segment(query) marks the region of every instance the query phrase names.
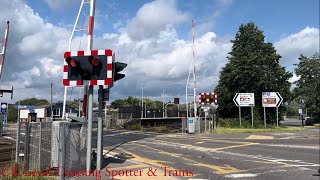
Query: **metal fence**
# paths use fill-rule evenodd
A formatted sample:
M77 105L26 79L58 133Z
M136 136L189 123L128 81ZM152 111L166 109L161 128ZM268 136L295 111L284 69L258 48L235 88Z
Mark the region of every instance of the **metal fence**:
M24 171L45 170L50 170L52 176L61 175L60 179L68 178L68 176L64 176L64 171L77 170L86 170L86 138L87 129L85 123L79 123L63 121L55 121L53 122L40 122L22 123L18 126L17 124L4 126L3 129L2 137L0 137L0 165L13 165L16 159L16 150L18 150L18 163L19 169ZM17 132L20 131L19 136L19 144L17 147Z
M12 161L15 157L16 145L16 140L15 142L16 136L16 132L17 126L10 126L6 124L2 128L2 132L0 136L0 164L1 166L6 165L12 162Z

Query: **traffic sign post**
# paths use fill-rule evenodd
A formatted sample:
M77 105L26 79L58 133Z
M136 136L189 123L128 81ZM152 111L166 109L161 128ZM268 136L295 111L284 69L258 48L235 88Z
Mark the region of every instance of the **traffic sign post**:
M241 107L251 107L251 114L252 128L253 126L253 107L255 106L254 93L238 93L234 96L233 100L236 106L239 107L239 122L241 127Z
M277 128L279 123L278 116L278 108L282 102L283 100L283 99L279 93L280 92L263 92L262 95L262 105L264 108L264 125L266 128L266 113L265 108L268 107L276 107L276 112L277 126Z

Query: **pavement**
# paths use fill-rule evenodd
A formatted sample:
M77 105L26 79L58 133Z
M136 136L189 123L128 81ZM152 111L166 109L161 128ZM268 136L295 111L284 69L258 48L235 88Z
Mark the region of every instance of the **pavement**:
M104 132L104 150L103 169L92 173L90 177L78 177L75 179L191 179L260 179L288 179L292 180L311 179L319 180L320 178L318 171L320 167L319 136L320 134L319 129L310 128L306 131L279 133L277 132L246 134L231 134L227 135L215 134L162 134L151 132L128 131L122 130L109 130Z

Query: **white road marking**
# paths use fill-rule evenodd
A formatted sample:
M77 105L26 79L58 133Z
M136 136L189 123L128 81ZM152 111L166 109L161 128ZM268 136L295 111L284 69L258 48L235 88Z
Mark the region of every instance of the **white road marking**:
M265 174L270 173L280 172L284 172L288 171L283 169L280 169L276 170L272 170L260 173L252 174L253 173L241 174L233 174L225 175L225 177L230 178L236 178L251 177L256 177L256 176ZM293 170L297 171L296 170L306 171L306 170L308 171L313 169L308 168L300 167Z
M277 144L258 144L261 146L266 146L281 147L293 148L297 148L312 149L319 149L319 146L309 146L297 145L293 145Z
M251 177L255 177L259 175L257 174L248 173L244 174L230 174L225 176L225 177L230 178L238 178Z
M205 152L217 153L221 154L237 156L262 160L265 161L286 165L294 167L316 167L320 166L320 164L316 164L312 163L304 162L301 160L294 160L282 159L274 158L270 156L254 155L240 153L224 151L214 150L209 148L201 147L196 147L191 145L178 143L168 142L158 140L150 139L146 139L142 140L132 141L132 143L136 142L139 143L150 144L154 144L159 146L163 146L178 147L184 149L195 150Z

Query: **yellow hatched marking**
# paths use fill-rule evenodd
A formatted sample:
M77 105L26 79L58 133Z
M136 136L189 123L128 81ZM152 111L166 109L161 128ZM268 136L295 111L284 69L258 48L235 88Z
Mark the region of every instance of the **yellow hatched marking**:
M213 170L216 170L212 173L219 174L226 174L233 173L244 172L244 170L240 170L225 164L224 166L218 166L212 165L201 163L197 163L193 165L196 166L205 167L209 168Z
M137 143L133 144L136 145L147 148L154 150L154 151L158 151L158 153L167 155L175 157L177 157L193 164L190 165L193 165L205 167L209 168L215 171L212 173L219 174L225 174L239 172L243 172L243 170L240 170L225 164L224 166L211 165L209 164L200 163L197 161L191 159L185 158L179 154L173 153L171 153L157 149L144 145L142 145ZM195 172L194 175L195 176L196 176Z
M255 135L251 135L246 138L244 139L273 139L274 137L273 136L269 136Z
M258 144L260 143L246 143L248 144L237 145L224 147L218 148L212 148L212 150L216 150L217 151L227 149L235 148L249 146Z

